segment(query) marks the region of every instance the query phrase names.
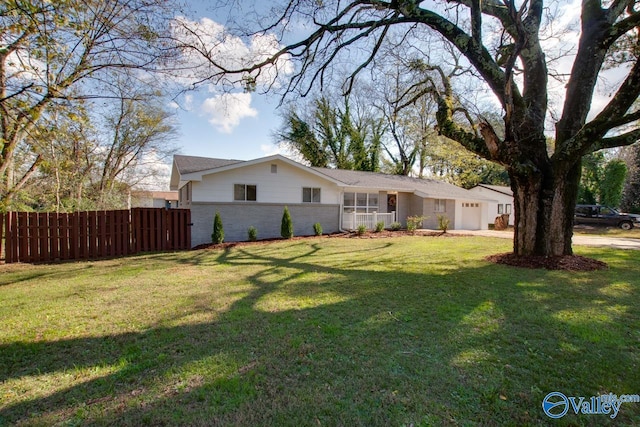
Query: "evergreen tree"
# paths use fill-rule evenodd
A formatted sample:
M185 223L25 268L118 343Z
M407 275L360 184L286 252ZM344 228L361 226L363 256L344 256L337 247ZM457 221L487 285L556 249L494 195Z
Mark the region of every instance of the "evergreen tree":
M281 236L286 239L291 239L294 234L293 224L291 216L287 207L285 206L281 223Z
M216 212L214 220L212 238L212 242L215 244L219 244L224 242L224 233L222 221L219 212Z
M584 156L582 160L582 169L581 178L579 184L578 195L577 202L583 204L597 204L600 198L600 185L603 179L605 158L602 152L596 152L591 154Z
M640 213L640 144L637 144L631 147L632 151L628 167L629 171L628 176L623 193L621 205L621 209L627 212Z
M292 109L285 113L283 127L276 135L277 140L303 157L311 166L322 167L333 167L339 169L369 171L377 171L379 167L381 145L380 141L383 131L382 125L369 116L360 117L353 114L350 108L348 99L344 97L344 108L334 107L331 101L325 97L321 97L312 101L311 112L303 119L298 112Z
M622 197L622 193L627 173L627 167L623 160L615 159L607 163L604 169L604 175L600 187L601 196L600 194L601 204L614 207L619 207Z

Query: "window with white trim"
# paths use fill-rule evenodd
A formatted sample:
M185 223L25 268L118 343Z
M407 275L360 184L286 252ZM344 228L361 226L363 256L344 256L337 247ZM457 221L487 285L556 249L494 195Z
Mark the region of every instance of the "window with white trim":
M446 200L444 199L435 199L434 202L434 212L441 213L447 212L446 211Z
M303 203L321 203L321 188L303 187L302 192L302 199Z
M500 214L511 214L511 204L498 204L498 208L497 213Z
M257 185L239 184L234 184L234 201L257 201Z
M354 212L363 213L367 213L378 212L379 210L378 201L379 203L379 197L378 193L363 193L345 192L343 196L344 213L350 213Z

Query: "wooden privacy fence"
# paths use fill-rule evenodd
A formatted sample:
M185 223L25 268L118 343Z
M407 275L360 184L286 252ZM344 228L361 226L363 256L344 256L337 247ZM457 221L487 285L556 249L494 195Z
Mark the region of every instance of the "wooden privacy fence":
M66 213L41 213L11 212L0 216L0 230L4 230L6 263L23 262L30 263L85 259L93 259L124 256L144 252L182 250L190 249L191 240L190 227L190 209L135 208L131 210L97 211Z

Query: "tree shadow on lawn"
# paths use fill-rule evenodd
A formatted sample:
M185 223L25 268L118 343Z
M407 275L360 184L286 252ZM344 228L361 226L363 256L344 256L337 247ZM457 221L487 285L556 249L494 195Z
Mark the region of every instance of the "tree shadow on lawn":
M588 397L602 393L635 394L640 383L638 346L638 290L602 279L609 273L567 273L521 270L483 263L457 270L432 268L429 272L372 271L372 266L348 266L348 252L332 252L323 265L311 257L324 248L312 244L304 255L290 256L264 249L243 248L194 254L192 261L199 265L262 266L249 280L254 289L236 299L214 322L154 328L144 332L45 342L22 342L0 345L0 382L97 367L114 366L115 371L50 394L0 407L0 423L78 422L82 424L155 425L297 425L320 424L344 425L459 424L546 424L551 420L542 413L541 401L549 391ZM612 423L607 416L568 415L560 421L574 425ZM624 404L615 422L632 424L640 419L640 404ZM384 260L384 245L369 250L370 259ZM190 262L191 257L180 257L179 262ZM170 264L170 255L158 260Z
M32 265L18 264L0 265L0 287L33 280L38 279L58 279L63 280L73 274L91 269L92 265L85 262L79 262L72 264L67 264L67 268L63 271L51 269L47 270L46 267L38 270L34 269Z

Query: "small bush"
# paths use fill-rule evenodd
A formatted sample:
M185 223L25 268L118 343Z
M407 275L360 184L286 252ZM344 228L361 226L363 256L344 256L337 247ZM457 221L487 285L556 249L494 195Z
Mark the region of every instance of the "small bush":
M438 215L438 228L445 233L446 233L450 224L450 219L445 215Z
M294 231L292 219L288 209L289 208L285 206L282 218L281 225L281 237L287 239L291 239L294 235Z
M216 212L214 219L213 232L211 237L214 244L219 244L224 242L224 233L222 221L219 212Z
M381 222L377 222L375 228L375 232L378 233L384 230L384 225L385 225L383 221L379 221Z
M399 231L402 227L401 223L399 222L394 222L390 225L390 229L393 231Z
M357 227L357 234L360 236L364 235L366 233L367 229L365 225L363 224L362 224Z
M318 222L313 225L313 227L315 236L320 236L323 234L323 230L321 224Z
M413 234L422 224L422 223L425 218L424 216L409 216L411 217L407 217L407 230L411 233Z
M248 240L253 242L257 240L257 230L254 226L250 226L248 229Z

